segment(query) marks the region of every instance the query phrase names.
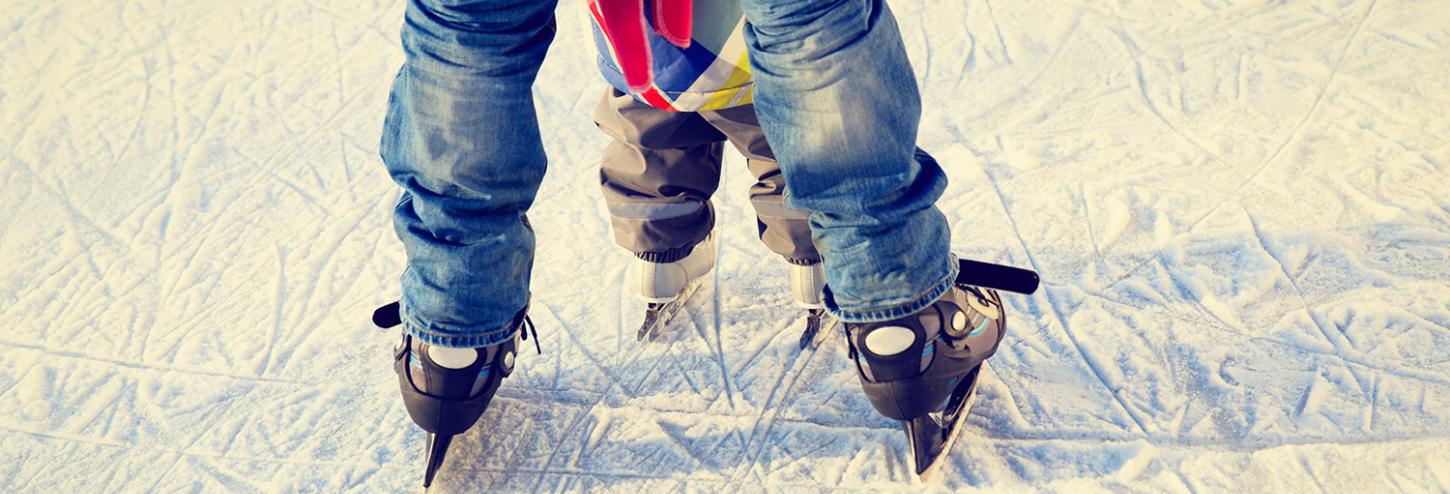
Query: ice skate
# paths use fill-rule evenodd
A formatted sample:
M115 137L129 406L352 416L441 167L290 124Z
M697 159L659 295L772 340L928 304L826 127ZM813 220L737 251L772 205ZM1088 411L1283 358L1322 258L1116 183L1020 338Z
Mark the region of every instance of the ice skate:
M432 484L453 437L466 431L474 425L484 413L503 380L513 371L519 339L528 339L533 329L532 322L525 316L526 310L520 312L512 322L518 333L514 337L494 345L478 348L451 348L424 344L405 334L394 351L394 368L407 411L415 423L428 432L428 447L423 485L426 490ZM384 329L399 325L398 302L377 309L373 322ZM538 337L534 334L536 349Z
M802 349L819 345L822 328L828 334L837 324L836 320L827 315L823 300L823 290L825 283L823 263L818 262L810 265L790 264L790 285L793 298L797 305L806 310L806 326L800 338L800 345Z
M866 396L880 414L901 421L910 442L915 473L924 481L928 479L952 445L968 412L982 365L996 350L1005 333L1005 318L1000 297L995 290L958 283L952 287L935 303L915 313L889 321L845 324L851 357L857 365L859 378Z
M653 339L660 329L666 325L698 289L703 279L715 266L717 251L715 235L713 231L706 239L697 244L687 256L674 262L656 263L636 258L630 269L629 282L636 290L639 297L648 303L644 319L637 334L637 340Z

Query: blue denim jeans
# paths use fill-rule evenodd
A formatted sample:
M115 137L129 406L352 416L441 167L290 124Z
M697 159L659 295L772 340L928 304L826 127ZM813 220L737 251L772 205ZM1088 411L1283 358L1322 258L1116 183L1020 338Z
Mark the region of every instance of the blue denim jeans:
M530 90L554 33L554 0L409 0L402 37L407 60L393 83L380 152L391 176L404 190L392 217L409 262L402 279L402 320L407 331L425 343L458 347L485 346L514 336L513 317L527 306L535 238L526 218L547 165ZM941 297L955 276L946 219L933 205L946 186L945 176L933 160L913 152L921 103L897 27L883 0L742 0L751 27L746 36L756 78L755 95L760 122L784 172L790 206L812 212L811 228L826 263L829 310L843 320L861 322L891 319L917 311Z
M918 311L938 299L955 280L957 265L950 252L950 233L945 217L934 205L946 187L946 177L936 162L914 147L921 110L918 89L896 23L884 0L741 0L749 25L746 36L753 75L757 116L783 172L788 206L811 212L811 233L824 261L827 283L826 306L833 315L848 322L869 322L893 319Z

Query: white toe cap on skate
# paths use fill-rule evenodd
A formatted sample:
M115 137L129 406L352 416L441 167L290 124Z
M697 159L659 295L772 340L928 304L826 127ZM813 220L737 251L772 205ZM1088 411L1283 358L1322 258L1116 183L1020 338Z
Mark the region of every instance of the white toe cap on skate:
M433 346L428 348L428 357L438 366L451 369L461 369L467 367L472 364L477 360L479 352L475 349L471 348L454 348Z
M910 348L916 339L915 333L910 329L899 326L888 326L875 329L865 336L865 345L868 350L877 355L884 356L896 355Z
M688 284L714 269L717 252L715 237L712 232L704 241L699 244L684 258L676 261L664 263L655 263L636 258L628 274L627 283L635 288L638 298L651 303L663 303L675 300L686 288Z

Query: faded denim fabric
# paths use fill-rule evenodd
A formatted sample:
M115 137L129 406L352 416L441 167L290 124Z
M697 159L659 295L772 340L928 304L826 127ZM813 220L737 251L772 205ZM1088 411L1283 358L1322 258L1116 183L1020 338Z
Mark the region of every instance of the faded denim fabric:
M553 0L409 1L401 37L407 60L393 83L380 154L392 177L405 190L393 214L394 227L406 250L408 266L402 278L401 316L406 330L424 343L455 347L479 347L507 340L518 329L510 324L517 313L527 305L535 239L525 217L543 177L546 164L531 88L555 31Z
M531 88L554 33L554 0L410 0L401 37L407 60L393 83L380 153L392 178L405 190L392 216L409 264L402 278L402 318L406 331L425 343L455 347L482 347L514 336L513 317L527 305L535 238L525 216L547 168ZM743 0L759 118L786 177L788 205L813 212L810 227L826 262L828 308L843 320L861 322L890 319L916 311L938 299L954 279L956 265L949 252L949 232L944 216L933 205L947 184L939 165L914 148L920 106L918 91L894 19L880 0Z
M788 206L812 212L811 231L824 259L827 283L826 305L832 314L850 323L889 320L918 311L938 299L954 282L957 266L950 252L948 221L934 204L946 188L946 178L936 161L914 147L921 110L918 89L895 21L883 0L741 0L749 23L746 36L755 82L756 112L786 179Z

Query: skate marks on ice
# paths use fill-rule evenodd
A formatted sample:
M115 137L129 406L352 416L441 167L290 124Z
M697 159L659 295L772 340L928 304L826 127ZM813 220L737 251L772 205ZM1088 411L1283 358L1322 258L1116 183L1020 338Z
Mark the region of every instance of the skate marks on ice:
M1446 337L1447 239L1445 139L1425 131L1450 126L1443 114L1406 110L1424 105L1442 110L1448 102L1399 60L1428 61L1424 36L1443 40L1443 31L1413 17L1438 15L1397 2L1357 2L1337 7L1338 22L1320 23L1297 17L1294 10L1232 5L1212 22L1276 24L1290 28L1223 37L1223 30L1174 28L1179 12L1129 18L1123 10L1085 8L1083 17L1057 16L1040 31L1013 34L1042 47L1065 47L1033 58L1031 50L1012 50L1017 68L991 55L976 61L1002 63L1001 69L972 72L985 90L940 97L990 100L922 132L956 181L947 194L957 244L991 252L1004 236L1014 249L1007 259L1039 268L1049 287L1039 298L1009 301L1018 312L1041 317L1009 329L1010 344L993 365L1011 385L1012 413L997 416L990 431L1017 423L1024 437L1094 437L1143 438L1155 444L1193 444L1217 448L1262 447L1306 441L1353 443L1439 435L1446 422L1442 407L1450 370L1442 351ZM1316 54L1301 61L1253 49L1241 55L1191 45L1210 40L1266 46L1256 36L1283 37L1271 45ZM1008 76L1040 86L1014 95L990 90L1022 86L989 82ZM1109 64L1090 53L1113 54L1115 49L1125 57Z
M1101 3L1070 0L893 3L924 88L922 141L953 177L941 207L953 221L954 247L969 257L1037 268L1046 284L1037 296L1008 298L1009 338L984 379L962 438L932 486L911 484L905 440L861 395L838 335L801 352L799 312L788 302L783 267L754 240L742 163L732 152L716 205L722 231L721 265L681 325L650 346L633 341L639 310L616 287L628 259L613 246L597 189L598 133L585 117L602 87L585 73L595 61L578 5L561 5L559 34L535 94L553 162L531 217L540 238L534 297L544 355L525 355L479 428L457 438L437 487L447 491L1093 490L1438 491L1449 485L1450 415L1450 288L1450 170L1447 11L1430 1ZM402 4L171 5L146 1L108 7L50 4L5 8L0 18L0 145L0 307L0 484L14 491L415 491L423 435L406 419L385 356L391 344L359 316L395 294L403 259L385 218L396 194L376 158L388 80L402 58L396 38Z

